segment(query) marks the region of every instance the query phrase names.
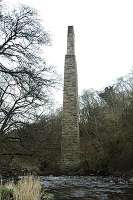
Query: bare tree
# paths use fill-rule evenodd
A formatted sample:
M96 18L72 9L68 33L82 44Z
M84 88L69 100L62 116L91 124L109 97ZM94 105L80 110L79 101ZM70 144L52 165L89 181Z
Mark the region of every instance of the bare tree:
M47 101L47 89L55 83L55 79L51 77L53 77L53 72L51 68L47 66L44 60L41 55L41 50L43 45L48 45L50 41L48 33L44 29L41 24L37 16L36 11L28 7L22 6L20 8L13 11L9 13L3 12L0 21L0 86L0 134L7 134L10 130L22 125L24 123L30 122L28 120L33 120L40 106L44 106Z
M0 18L2 14L2 0L0 0Z

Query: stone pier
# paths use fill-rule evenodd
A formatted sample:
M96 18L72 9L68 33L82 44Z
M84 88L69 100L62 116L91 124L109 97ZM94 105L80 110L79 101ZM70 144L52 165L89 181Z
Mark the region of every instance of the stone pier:
M63 115L62 128L61 149L61 167L62 171L70 172L79 168L80 164L80 147L79 126L79 112L78 91L77 70L77 69L75 53L75 45L74 30L73 26L68 26L67 45L67 53L65 57L64 76L64 82L63 103Z

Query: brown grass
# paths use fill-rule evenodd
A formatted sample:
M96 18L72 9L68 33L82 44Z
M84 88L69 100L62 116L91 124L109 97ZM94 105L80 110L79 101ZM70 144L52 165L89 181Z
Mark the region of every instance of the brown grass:
M40 200L41 198L41 184L39 179L32 176L29 176L22 178L15 187L13 187L14 192L13 192L15 200Z

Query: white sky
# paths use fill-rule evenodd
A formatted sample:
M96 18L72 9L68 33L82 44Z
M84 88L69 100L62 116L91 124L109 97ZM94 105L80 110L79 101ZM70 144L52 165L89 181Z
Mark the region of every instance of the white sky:
M2 0L8 5L20 3L27 4L35 8L39 11L40 17L43 21L45 28L50 31L52 38L52 46L45 49L44 55L45 53L49 63L56 66L59 73L63 75L64 62L64 58L66 51L67 25L74 25L75 30L76 52L78 70L79 86L79 94L84 89L94 88L98 90L108 85L121 76L125 75L129 72L133 65L133 0Z

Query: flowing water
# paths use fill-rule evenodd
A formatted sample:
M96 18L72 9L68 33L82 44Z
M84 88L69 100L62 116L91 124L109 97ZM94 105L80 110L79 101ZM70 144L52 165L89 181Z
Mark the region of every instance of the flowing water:
M126 179L115 177L104 177L88 176L82 177L84 176L77 177L79 176L66 176L56 177L51 176L47 177L42 177L42 180L43 184L47 191L54 194L54 200L133 200L133 178L131 179Z

